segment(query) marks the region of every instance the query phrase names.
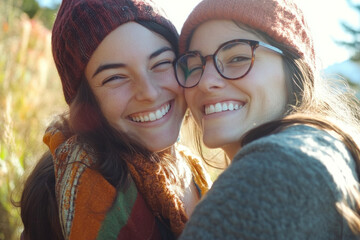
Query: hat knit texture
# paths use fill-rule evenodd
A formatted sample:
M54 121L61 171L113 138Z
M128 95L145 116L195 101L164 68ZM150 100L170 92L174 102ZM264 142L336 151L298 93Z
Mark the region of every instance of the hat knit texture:
M247 26L255 30L260 31L265 33L277 42L287 45L293 50L292 52L303 58L313 72L316 67L316 61L313 40L308 26L304 18L304 15L300 8L291 0L203 0L193 10L185 22L181 32L179 45L180 49L180 54L184 53L188 49L192 34L199 25L209 20L218 19L234 20Z
M53 26L52 37L52 50L55 63L62 83L65 99L68 104L72 102L83 77L85 68L90 58L103 39L112 31L122 24L133 21L151 21L159 24L165 27L172 33L178 36L177 30L169 20L165 18L165 14L150 0L63 0Z

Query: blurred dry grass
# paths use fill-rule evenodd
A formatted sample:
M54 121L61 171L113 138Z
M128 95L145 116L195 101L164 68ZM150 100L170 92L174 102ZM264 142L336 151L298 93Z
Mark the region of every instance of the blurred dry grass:
M66 108L61 86L53 60L51 50L51 32L38 21L29 19L25 14L11 4L11 1L0 1L0 106L0 236L0 240L10 240L19 239L22 228L19 209L13 206L11 199L18 201L21 193L23 183L34 164L46 149L45 144L42 143L42 137L46 127L51 120L53 115L63 112ZM182 142L194 149L191 125L190 128L183 128L182 135ZM221 170L209 167L209 171L213 180L217 177ZM207 149L205 155L210 156L217 155L222 161L223 157L219 152Z
M19 216L19 209L13 207L10 199L19 200L23 180L41 154L45 150L45 146L42 142L42 136L51 115L59 113L63 111L65 104L62 93L61 86L53 60L50 46L51 34L41 23L35 20L31 20L19 10L12 6L9 1L0 1L0 25L1 29L0 40L0 166L0 240L5 240L19 239L19 231L21 231L21 222Z

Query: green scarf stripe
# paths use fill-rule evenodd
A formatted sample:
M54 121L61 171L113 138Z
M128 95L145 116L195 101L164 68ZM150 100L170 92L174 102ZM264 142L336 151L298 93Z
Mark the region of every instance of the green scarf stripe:
M120 229L124 227L127 223L129 217L130 217L132 209L136 200L138 194L137 189L135 183L131 181L130 185L126 192L119 192L116 200L114 204L107 214L98 233L97 240L102 240L117 239Z

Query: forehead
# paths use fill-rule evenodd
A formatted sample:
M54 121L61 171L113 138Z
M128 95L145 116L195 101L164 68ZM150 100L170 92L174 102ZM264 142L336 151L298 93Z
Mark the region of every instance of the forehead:
M143 65L147 63L152 53L164 47L171 47L171 45L165 38L158 34L135 22L128 22L118 27L104 38L92 55L85 69L85 73L87 76L93 73L98 66L111 63L122 63L131 66Z
M199 25L194 32L191 39L189 47L189 51L198 51L204 54L209 54L217 49L222 43L235 39L261 40L258 36L237 26L233 21L229 20L210 20Z
M120 26L110 33L100 44L96 50L97 55L107 55L110 57L115 57L121 55L146 54L150 54L153 50L158 48L164 45L171 45L161 36L151 31L145 27L137 23L133 22L129 22Z

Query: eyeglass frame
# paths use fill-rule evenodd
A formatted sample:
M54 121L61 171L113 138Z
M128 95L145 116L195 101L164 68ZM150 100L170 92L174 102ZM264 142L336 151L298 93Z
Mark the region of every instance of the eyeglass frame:
M205 67L207 62L209 58L212 58L215 68L221 77L222 77L228 80L237 80L242 78L246 76L251 70L254 64L255 58L255 50L259 47L261 46L273 51L283 56L285 56L284 55L283 51L278 48L266 43L259 41L255 40L243 39L232 39L234 40L227 41L221 44L214 53L203 57L199 51L189 51L179 56L174 62L174 70L176 79L179 85L184 88L192 88L198 85L200 81L205 70ZM232 43L237 43L239 42L248 44L251 48L252 54L251 63L249 68L244 74L239 77L234 78L230 78L223 75L218 68L217 64L216 63L216 57L219 51L225 46ZM185 56L185 55L193 54L199 57L200 57L202 64L202 71L201 75L199 79L195 85L189 87L187 86L183 86L179 81L177 72L178 60Z

